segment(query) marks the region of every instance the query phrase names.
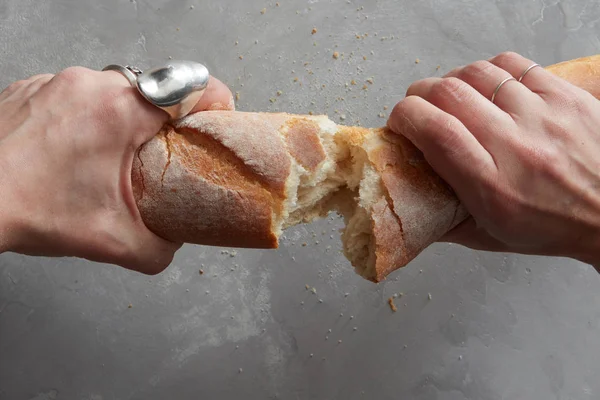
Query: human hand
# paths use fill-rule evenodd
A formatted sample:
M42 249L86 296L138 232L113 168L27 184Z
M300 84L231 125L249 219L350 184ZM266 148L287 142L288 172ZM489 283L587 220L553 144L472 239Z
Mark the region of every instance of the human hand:
M477 249L570 257L594 264L600 262L600 253L597 249L600 237L600 102L589 93L539 67L530 69L520 83L515 80L508 81L499 89L494 104L490 100L499 83L511 76L518 79L534 62L514 53L503 53L487 61L481 61L454 70L442 78L429 78L414 83L407 91L407 97L395 107L387 124L391 130L406 137L419 149L434 169L454 190L472 216L443 239Z
M142 220L134 200L131 181L131 167L136 150L155 135L168 118L166 113L146 102L124 77L115 71L100 72L74 66L55 75L40 75L12 84L0 94L0 236L0 251L11 251L31 255L80 257L95 261L111 263L149 274L158 273L169 265L175 252L182 244L165 241L147 229ZM206 92L192 112L210 109L233 109L233 99L228 87L212 77Z

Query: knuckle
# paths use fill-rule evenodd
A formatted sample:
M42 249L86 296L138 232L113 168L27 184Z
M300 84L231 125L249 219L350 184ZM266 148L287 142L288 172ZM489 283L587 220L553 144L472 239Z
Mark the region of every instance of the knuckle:
M23 87L27 84L27 80L20 80L12 83L7 86L3 91L4 93L9 94L15 93L17 91Z
M405 133L409 129L415 131L416 129L413 122L410 117L412 109L416 107L419 100L416 96L409 96L396 104L391 112L386 126L393 132L400 134Z
M98 120L107 121L111 121L115 126L119 126L125 128L124 124L130 108L130 99L123 92L120 88L110 88L112 89L107 89L97 96L97 103L94 109L94 115Z
M494 64L504 65L513 63L518 60L521 56L519 54L512 51L507 51L500 53L491 59Z
M450 77L446 78L443 78L433 85L432 91L432 95L447 101L459 97L465 90L465 85L468 85L463 81L454 77Z
M74 67L70 67L58 73L55 78L57 82L67 87L71 90L75 90L83 86L87 86L92 78L93 71L83 67L76 66Z
M493 64L487 61L481 60L472 63L463 68L461 72L461 76L468 77L476 78L485 75L489 74L489 70L493 67Z
M448 114L444 113L437 113L429 117L424 124L424 129L434 134L438 139L437 145L449 151L454 152L458 150L460 142L460 121Z

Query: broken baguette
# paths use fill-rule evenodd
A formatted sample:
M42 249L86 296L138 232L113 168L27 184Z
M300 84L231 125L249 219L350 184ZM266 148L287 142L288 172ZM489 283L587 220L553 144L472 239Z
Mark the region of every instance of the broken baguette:
M208 111L189 116L172 125L168 124L151 140L138 150L132 170L132 180L135 198L144 222L155 234L172 241L206 245L249 248L276 248L283 230L296 224L308 222L336 211L344 217L346 226L342 235L344 253L361 276L375 282L381 281L391 272L406 265L422 251L467 218L468 214L451 189L427 164L419 151L406 139L383 128L371 129L337 125L325 116L309 116L278 113L254 113L223 111ZM600 62L599 56L551 66L548 70L589 90L598 98L600 85L589 85L585 75L594 73Z

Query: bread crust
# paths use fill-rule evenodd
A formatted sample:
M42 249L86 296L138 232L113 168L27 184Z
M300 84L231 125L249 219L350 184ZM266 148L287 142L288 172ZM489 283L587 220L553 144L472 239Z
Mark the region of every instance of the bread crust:
M132 167L132 184L135 198L145 224L158 235L173 242L248 248L276 248L278 244L277 225L281 221L288 182L292 168L292 157L307 169L316 170L324 159L324 150L317 136L318 124L310 118L285 114L249 113L222 111L207 111L182 120L176 125L167 125L151 140L138 150Z
M418 150L405 138L391 132L385 127L374 132L380 138L378 145L368 151L369 159L381 176L385 195L375 206L372 215L376 248L375 274L366 278L379 282L394 270L406 265L427 247L438 240L457 225L468 217L468 213L449 186L436 174Z
M592 94L595 98L600 99L600 55L592 55L594 56L585 57L563 62L546 67L545 69L555 75L568 81L572 84Z

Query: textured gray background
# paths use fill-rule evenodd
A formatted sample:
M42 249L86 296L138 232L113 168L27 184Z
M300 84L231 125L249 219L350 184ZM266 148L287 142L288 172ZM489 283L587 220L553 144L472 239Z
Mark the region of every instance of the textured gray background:
M338 218L290 230L278 251L239 251L233 256L211 247L185 246L165 273L151 278L113 267L71 259L41 259L8 254L0 256L0 399L363 399L600 399L600 279L590 267L569 260L480 253L442 243L431 247L409 266L393 275L379 286L361 280L339 253ZM326 113L338 122L342 113L347 123L375 126L385 123L383 106L393 106L411 82L508 49L518 51L545 65L599 52L599 1L481 0L371 0L281 0L278 7L274 1L252 0L207 1L195 0L0 0L0 86L36 73L53 72L74 64L99 69L110 63L131 63L148 68L171 57L198 60L240 94L238 109ZM403 293L394 315L385 300L394 293ZM375 79L366 92L360 89L368 77ZM334 49L344 55L337 60L332 59ZM315 295L305 289L306 283L318 291ZM353 78L359 85L345 87Z

